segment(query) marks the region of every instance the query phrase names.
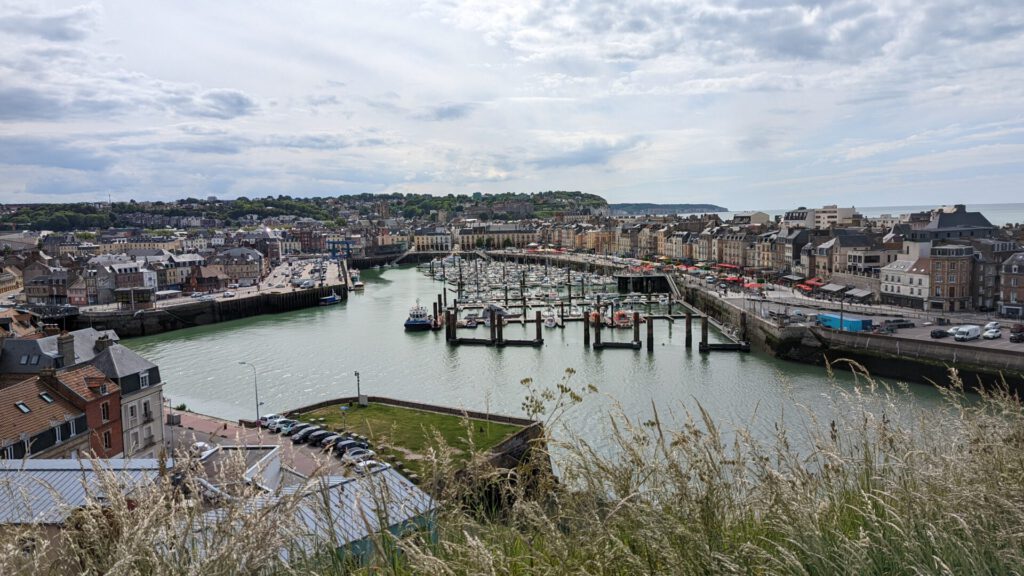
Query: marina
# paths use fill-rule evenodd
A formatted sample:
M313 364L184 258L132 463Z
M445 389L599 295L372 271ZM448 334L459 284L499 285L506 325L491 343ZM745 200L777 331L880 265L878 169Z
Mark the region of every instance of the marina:
M652 417L655 407L663 420L679 423L700 405L718 420L759 426L782 416L795 417L799 404L823 416L835 409L836 394L821 368L778 360L765 354L700 354L697 345L687 347L683 320L656 319L650 325L657 349L654 354L624 346L634 341L634 330L605 328L599 332L606 351L585 346L582 322L567 322L564 328L542 328L542 346L449 346L443 330L403 331L410 304L435 298L442 284L411 266L361 272L367 288L341 304L190 328L148 337L126 339L124 343L160 365L170 405L194 406L211 415L234 420L253 416L253 380L251 372L240 370L237 361L244 360L256 365L263 412L282 412L295 407L356 393L353 371L361 371L363 393L510 415L522 415L522 402L529 390L520 383L528 377L536 387L554 387L572 369L571 386L594 385L598 391L564 417L570 430L600 445L607 442L608 413L616 410L641 421ZM506 340L534 340L537 328L533 324L508 321L501 331ZM914 385L908 389L913 402L928 406L939 403L939 394L928 386ZM460 336L488 337L490 329L480 320L476 329L459 329ZM733 342L709 323L708 344L726 344ZM835 377L840 390L852 386L853 378L839 371ZM694 332L700 319L691 314Z

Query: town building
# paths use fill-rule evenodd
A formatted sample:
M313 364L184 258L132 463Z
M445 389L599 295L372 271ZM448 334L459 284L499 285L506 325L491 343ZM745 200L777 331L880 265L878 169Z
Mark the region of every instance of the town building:
M1024 252L1018 252L1007 258L1002 264L1000 283L1000 313L1018 319L1024 318Z

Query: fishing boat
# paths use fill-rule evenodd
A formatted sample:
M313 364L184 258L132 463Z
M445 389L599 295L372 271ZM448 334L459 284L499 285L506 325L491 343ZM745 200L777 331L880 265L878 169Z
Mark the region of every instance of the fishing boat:
M664 294L659 297L658 302L660 305L665 306L669 305L670 301L670 299L668 295L664 295Z
M618 310L613 314L612 321L614 327L619 328L629 328L633 326L633 315L631 311L627 310Z
M417 299L416 304L410 308L409 315L404 325L406 331L420 331L431 330L433 323L433 317L428 313L426 308L419 303L421 302Z
M322 297L319 300L319 306L325 306L332 305L340 303L342 300L332 289L332 293L328 296Z

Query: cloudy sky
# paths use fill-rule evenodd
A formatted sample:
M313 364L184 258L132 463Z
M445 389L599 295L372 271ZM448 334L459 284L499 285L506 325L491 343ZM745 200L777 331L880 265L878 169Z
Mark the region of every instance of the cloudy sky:
M1024 11L1019 0L900 0L549 1L211 1L0 2L0 202L153 199L172 200L190 196L334 195L364 192L464 193L569 189L597 193L614 202L714 202L733 208L776 208L837 202L862 206L1021 201L1024 166Z

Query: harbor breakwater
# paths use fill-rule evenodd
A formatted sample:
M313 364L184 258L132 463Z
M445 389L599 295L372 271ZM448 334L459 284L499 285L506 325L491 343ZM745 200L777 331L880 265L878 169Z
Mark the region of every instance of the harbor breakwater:
M75 319L76 328L92 327L99 330L114 329L120 337L131 337L151 335L184 328L211 324L266 314L280 313L318 306L321 298L333 293L347 300L347 289L345 285L330 285L321 287L289 292L264 292L232 299L188 301L178 305L139 310L93 311L81 312Z

